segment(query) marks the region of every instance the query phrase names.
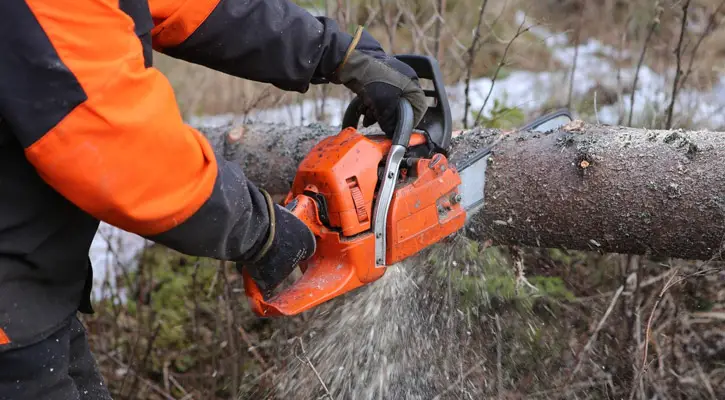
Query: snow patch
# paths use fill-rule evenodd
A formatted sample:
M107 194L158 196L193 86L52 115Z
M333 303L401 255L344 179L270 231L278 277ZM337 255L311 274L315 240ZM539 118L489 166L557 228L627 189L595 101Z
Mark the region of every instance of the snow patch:
M138 235L119 229L102 221L91 244L89 253L93 268L94 281L93 294L94 298L101 298L105 296L104 289L104 282L114 287L120 271L133 271L137 265L136 256L144 247L153 243Z

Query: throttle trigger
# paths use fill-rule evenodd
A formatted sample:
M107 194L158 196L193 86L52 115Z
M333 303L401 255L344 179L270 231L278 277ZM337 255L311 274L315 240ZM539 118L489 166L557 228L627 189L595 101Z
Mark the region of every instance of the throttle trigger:
M319 212L320 223L321 222L326 226L330 226L328 210L327 203L325 197L320 193L305 189L303 192L303 194L313 199L317 204Z

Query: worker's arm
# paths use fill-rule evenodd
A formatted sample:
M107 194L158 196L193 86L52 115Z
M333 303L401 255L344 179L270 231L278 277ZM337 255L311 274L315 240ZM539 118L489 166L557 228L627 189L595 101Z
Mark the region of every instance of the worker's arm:
M283 89L305 92L313 78L328 78L342 61L352 40L351 35L339 29L333 20L323 17L316 17L289 0L149 0L150 8L156 25L152 33L154 49L170 56L198 64L242 78L273 84Z
M46 182L71 202L95 217L125 230L139 234L184 253L238 261L255 257L265 244L291 242L285 249L275 249L264 261L281 264L298 256L284 251L309 253L315 245L299 239L300 235L312 236L301 223L270 202L245 176L239 166L216 157L206 139L197 131L183 123L170 84L156 69L145 67L141 44L134 32L133 23L112 0L27 0L10 2L1 7L0 24L0 113L22 145L27 158ZM285 224L285 229L270 229L270 219Z
M283 89L305 92L312 82L330 82L343 84L361 97L364 104L365 126L378 122L383 131L391 135L397 123L397 103L402 96L413 105L415 126L419 122L428 106L413 69L387 54L372 36L361 30L362 35L354 37L341 30L333 20L323 17L316 17L289 0L150 0L150 7L155 25L152 34L154 48L168 55L246 79L270 83Z

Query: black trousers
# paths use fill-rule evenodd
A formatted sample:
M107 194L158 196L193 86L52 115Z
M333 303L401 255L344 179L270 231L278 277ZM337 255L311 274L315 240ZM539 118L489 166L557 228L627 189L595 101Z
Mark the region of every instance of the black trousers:
M0 353L0 400L80 400L107 400L112 399L97 366L96 362L89 348L85 329L77 317L73 316L56 332L45 340L30 346Z

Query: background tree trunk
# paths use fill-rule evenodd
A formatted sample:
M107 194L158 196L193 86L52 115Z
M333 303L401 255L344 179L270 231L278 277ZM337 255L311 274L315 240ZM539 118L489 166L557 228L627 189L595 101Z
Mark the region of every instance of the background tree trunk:
M494 143L494 152L486 173L485 208L467 225L466 234L480 240L492 240L494 244L515 244L539 247L664 256L688 259L719 259L725 229L724 225L725 183L721 166L725 159L725 133L703 131L661 131L610 126L597 126L575 121L560 130L547 133L527 132L503 133L497 130L476 128L463 132L453 140L450 159L458 164L479 149ZM300 128L270 124L254 124L241 127L201 128L216 148L229 159L239 163L252 181L280 196L286 194L299 163L312 146L325 136L337 133L337 129L315 124ZM224 139L235 134L239 140L234 143Z

